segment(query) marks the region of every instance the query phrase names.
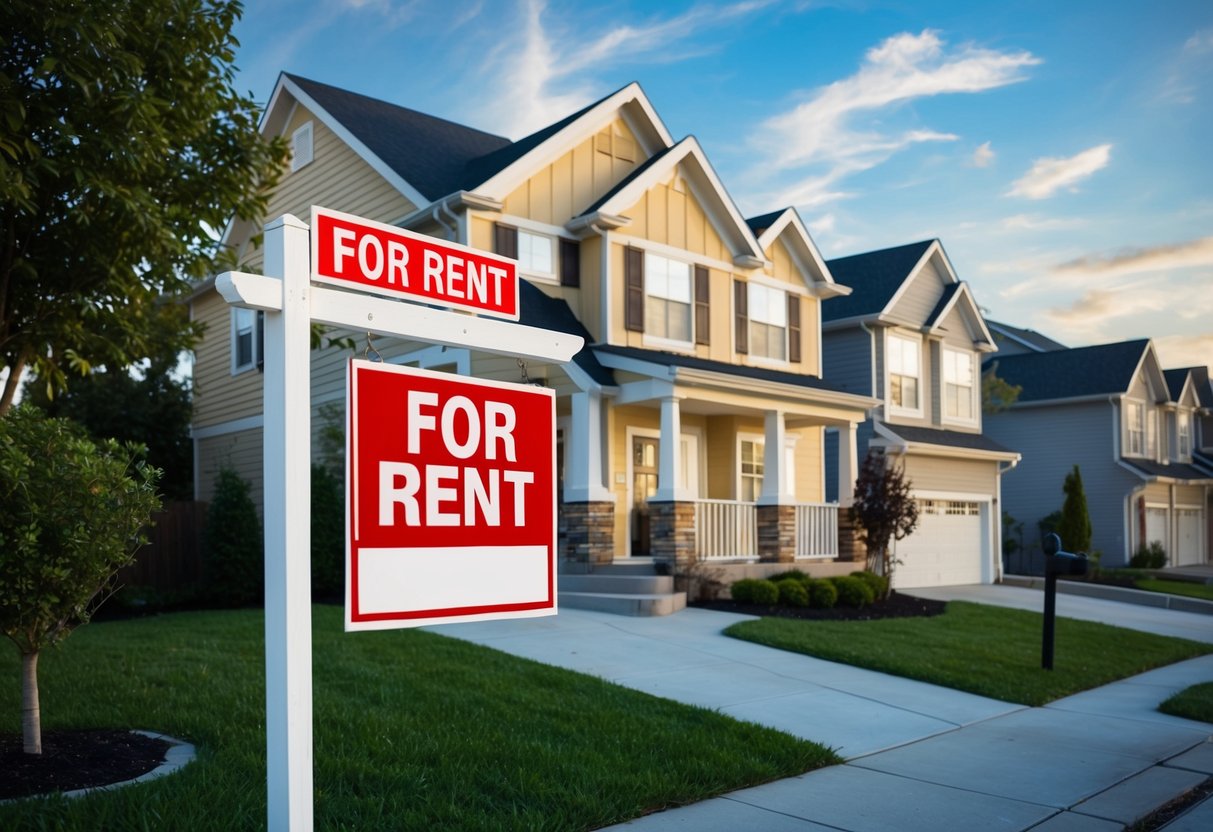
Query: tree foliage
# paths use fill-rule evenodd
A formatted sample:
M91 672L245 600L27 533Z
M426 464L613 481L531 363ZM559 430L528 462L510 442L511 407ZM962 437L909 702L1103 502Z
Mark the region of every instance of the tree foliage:
M22 405L0 421L0 628L23 656L23 702L25 749L29 754L42 752L36 673L38 651L64 640L74 627L87 621L104 598L117 570L131 562L153 511L160 507L155 485L159 472L142 462L139 448L107 440L95 444L80 427L67 420L46 418L37 408Z
M197 335L181 304L172 302L192 281L213 271L218 245L212 234L232 217L258 216L280 175L286 152L282 141L264 142L257 131L259 109L250 97L235 92L232 62L237 43L230 32L242 9L236 0L6 0L0 9L0 367L8 370L0 414L8 411L22 371L28 367L54 390L65 388L69 373L85 373L102 363L115 371L151 355L174 355Z
M1017 400L1023 388L1018 385L1012 385L997 375L997 361L991 363L981 376L982 409L986 413L997 413L1009 409Z
M226 606L240 606L262 602L264 598L264 551L262 530L250 492L250 486L231 468L222 468L218 475L203 534L203 549L209 589L213 600Z
M160 485L163 496L171 500L188 500L193 498L193 447L189 431L192 412L191 390L188 382L173 377L174 363L158 358L136 378L126 371L98 371L76 382L62 394L50 398L43 384L28 384L23 398L53 416L69 418L83 426L95 440L110 438L143 444L147 449L146 458L149 463L163 472Z
M1079 466L1074 464L1072 471L1065 478L1063 489L1066 496L1056 530L1062 541L1062 545L1065 550L1073 552L1089 552L1091 545L1092 527Z
M917 527L918 513L917 503L911 495L911 482L905 478L902 468L892 466L883 451L872 449L865 458L855 484L853 504L850 509L851 518L861 530L868 553L868 569L891 580L896 562L890 552L890 542L908 536Z

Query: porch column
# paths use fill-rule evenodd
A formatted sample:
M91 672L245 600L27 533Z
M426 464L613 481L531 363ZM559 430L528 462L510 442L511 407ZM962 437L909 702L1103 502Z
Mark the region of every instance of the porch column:
M591 392L578 392L571 395L571 415L568 440L565 445L567 469L563 492L564 502L614 501L614 494L604 486L602 458L602 414L601 395Z
M658 489L652 501L674 501L685 498L678 486L678 476L681 466L681 424L679 399L673 395L661 398L658 479Z
M764 453L764 466L762 490L758 502L764 505L789 504L793 501L785 455L786 441L786 425L784 412L771 410L765 412Z
M856 478L858 474L857 443L857 424L853 423L838 427L839 436L838 453L838 499L840 507L848 507L852 505Z

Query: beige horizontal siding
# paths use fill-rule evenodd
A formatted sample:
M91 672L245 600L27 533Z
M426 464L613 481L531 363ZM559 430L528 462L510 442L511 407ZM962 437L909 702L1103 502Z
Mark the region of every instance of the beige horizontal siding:
M259 428L203 439L197 441L198 461L198 491L196 498L203 501L209 501L213 498L215 484L220 470L230 468L249 484L252 498L260 516L263 510L263 432Z

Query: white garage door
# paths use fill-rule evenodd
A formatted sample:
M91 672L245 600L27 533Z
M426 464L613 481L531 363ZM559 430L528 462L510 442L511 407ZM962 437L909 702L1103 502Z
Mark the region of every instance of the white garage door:
M1201 509L1177 509L1176 513L1178 537L1176 549L1176 565L1190 565L1203 563L1205 558L1201 548L1201 528L1203 524L1203 515Z
M983 579L982 565L989 560L988 537L984 532L985 504L975 501L931 499L920 499L918 526L910 536L895 543L896 557L902 562L894 568L894 587L902 588L972 584L981 583Z
M1172 555L1169 543L1168 527L1169 515L1168 509L1164 507L1146 507L1145 530L1147 544L1158 542L1166 552L1168 556Z

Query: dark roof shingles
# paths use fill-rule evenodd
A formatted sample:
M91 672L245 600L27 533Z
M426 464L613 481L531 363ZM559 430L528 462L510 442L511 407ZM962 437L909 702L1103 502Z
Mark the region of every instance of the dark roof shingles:
M883 428L893 433L908 442L999 453L1012 453L1014 452L982 434L977 434L912 426L883 424Z
M1135 372L1149 343L1147 338L1103 345L989 358L983 364L983 370L994 368L996 375L1011 385L1022 387L1017 402L1042 401L1124 393L1128 390Z
M668 366L677 366L714 372L745 378L769 381L827 391L843 393L848 392L837 386L815 377L788 372L727 363L679 353L613 345L601 344L594 347L596 351Z
M928 240L902 246L828 260L826 266L836 282L853 290L851 295L831 298L822 303L823 321L830 321L878 314L884 309L934 241Z

